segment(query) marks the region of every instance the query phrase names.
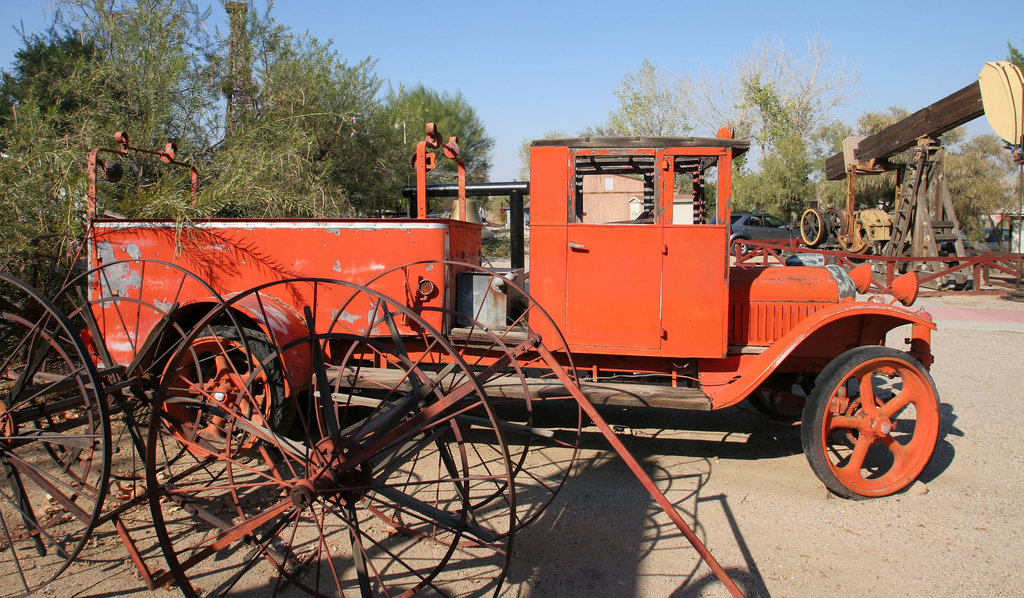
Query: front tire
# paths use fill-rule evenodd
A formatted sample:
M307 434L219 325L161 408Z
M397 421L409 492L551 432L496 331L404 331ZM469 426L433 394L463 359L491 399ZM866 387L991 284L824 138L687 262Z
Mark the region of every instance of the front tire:
M903 352L884 347L870 346L849 350L832 361L821 373L803 411L801 437L804 452L813 471L830 491L845 498L856 499L887 496L902 491L915 481L930 460L937 442L940 423L938 394L929 373L916 359Z

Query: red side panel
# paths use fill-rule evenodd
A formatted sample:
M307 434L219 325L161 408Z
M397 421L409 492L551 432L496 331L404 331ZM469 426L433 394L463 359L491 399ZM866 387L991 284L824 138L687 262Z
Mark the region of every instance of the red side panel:
M479 264L480 226L449 221L437 222L386 220L337 221L275 220L258 221L222 220L201 222L179 231L172 221L96 221L91 246L91 266L136 258L169 261L199 276L225 298L268 282L302 277L335 279L362 284L397 266L427 260L459 260ZM175 273L153 265L135 263L118 267L116 279L108 284L139 288L145 301L170 305L210 301L209 291L195 283L179 284ZM372 285L374 289L400 301L431 307L442 307L451 278L446 268L421 264L383 278ZM323 289L282 289L281 303L300 317L302 306L313 303L313 293L317 292L317 322L330 322L341 310L349 314L342 317L365 318L373 309L365 299L366 305L347 304L352 292L345 291L335 297L325 297ZM106 327L104 338L111 345L137 343L136 334L143 339L154 322L135 322L127 332L124 326ZM439 291L428 298L412 297L410 285L422 279L431 280ZM441 315L428 311L428 321L441 329ZM100 292L99 282L94 280L95 292Z
M639 350L643 354L657 354L661 344L660 324L661 250L661 227L636 225L595 225L573 224L568 226L567 259L567 311L565 333L572 350L589 353L620 353L624 350Z

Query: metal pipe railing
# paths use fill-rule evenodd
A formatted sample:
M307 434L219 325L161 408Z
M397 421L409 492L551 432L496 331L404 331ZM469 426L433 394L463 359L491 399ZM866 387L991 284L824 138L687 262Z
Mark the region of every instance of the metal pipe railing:
M525 265L525 237L524 196L529 194L529 182L521 181L497 182L471 183L465 185L465 192L467 197L506 195L510 198L510 209L509 216L511 267L522 269ZM457 197L459 193L459 186L455 184L434 184L426 186L426 197ZM417 186L411 185L403 188L402 195L409 200L409 216L413 217L416 212L417 200Z

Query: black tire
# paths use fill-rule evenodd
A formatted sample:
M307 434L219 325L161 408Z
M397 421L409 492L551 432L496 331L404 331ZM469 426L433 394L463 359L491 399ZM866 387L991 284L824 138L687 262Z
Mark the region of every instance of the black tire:
M738 238L732 241L732 245L733 255L738 258L744 254L749 252L749 246L743 242L748 239L742 238Z
M804 408L801 429L802 446L812 470L831 492L848 499L858 499L886 496L902 491L914 482L930 460L937 443L939 428L939 398L932 378L919 361L906 353L885 347L870 346L851 349L831 361L820 374ZM870 397L864 397L865 380L870 380Z

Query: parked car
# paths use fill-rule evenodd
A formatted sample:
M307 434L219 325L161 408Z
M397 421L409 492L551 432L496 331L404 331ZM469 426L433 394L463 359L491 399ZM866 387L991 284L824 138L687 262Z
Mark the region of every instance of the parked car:
M750 240L790 241L800 235L793 225L788 225L780 219L768 213L752 212L733 212L731 216L731 230L730 241L734 252L738 255L749 250L742 240Z

